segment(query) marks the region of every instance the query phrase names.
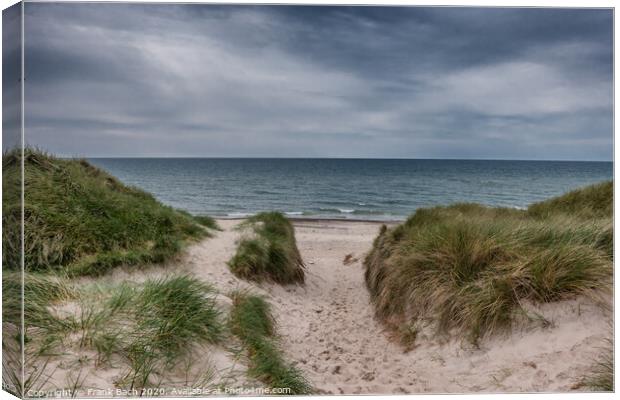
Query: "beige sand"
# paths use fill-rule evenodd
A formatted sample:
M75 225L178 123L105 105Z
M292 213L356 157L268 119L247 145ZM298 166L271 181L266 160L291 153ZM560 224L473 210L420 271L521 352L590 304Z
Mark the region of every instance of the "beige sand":
M266 296L274 308L283 349L287 359L301 369L319 393L354 394L498 392L561 391L578 390L580 378L589 370L605 338L611 335L611 314L583 299L549 305L537 311L553 324L549 327L533 326L525 327L507 337L496 337L482 341L480 350L466 343L454 340L444 343L431 335L417 339L418 347L406 353L400 345L392 342L381 324L374 319L363 277L362 261L380 227L378 223L335 221L295 221L298 246L307 265L306 284L302 286L255 285L238 279L231 274L226 264L234 253L240 233L233 228L241 222L237 220L219 220L223 230L214 237L189 247L185 255L178 260L165 266L130 272L120 269L100 280L128 280L141 281L149 277L186 272L212 283L222 294L219 298L226 308L231 303L225 294L235 289L247 288ZM245 379L240 361L221 349L203 349L196 352L196 360L203 359L209 354L219 380L227 376L226 383L232 386L259 386ZM122 371L92 369L84 383L86 387L111 388ZM53 386L62 386L70 370L61 365L49 383Z
M566 391L577 389L579 380L590 368L605 338L611 335L611 314L583 299L561 302L537 311L553 324L546 328L531 326L515 332L508 337L496 337L482 342L480 350L456 340L442 344L434 337L420 338L418 347L405 354L401 346L390 341L388 334L374 318L363 276L362 261L380 227L378 223L327 221L295 221L298 246L307 267L306 285L282 287L268 284L257 286L237 279L229 272L225 263L235 251L235 241L240 234L232 228L240 221L220 220L220 224L225 230L213 238L191 248L183 268L213 283L221 290L252 287L255 291L267 295L275 310L284 349L289 360L293 361L320 392L353 394L495 392ZM343 263L347 254L352 254L353 262Z

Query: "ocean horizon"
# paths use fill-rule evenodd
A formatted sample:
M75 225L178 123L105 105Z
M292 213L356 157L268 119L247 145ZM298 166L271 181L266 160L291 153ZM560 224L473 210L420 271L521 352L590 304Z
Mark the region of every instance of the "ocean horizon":
M509 160L399 159L305 158L88 158L93 164L104 169L126 183L151 193L164 204L196 214L225 218L242 218L264 211L280 211L291 217L302 218L353 219L385 221L399 221L405 219L419 208L463 202L473 202L491 206L526 208L529 204L549 198L586 185L613 178L613 163L601 161L533 161Z

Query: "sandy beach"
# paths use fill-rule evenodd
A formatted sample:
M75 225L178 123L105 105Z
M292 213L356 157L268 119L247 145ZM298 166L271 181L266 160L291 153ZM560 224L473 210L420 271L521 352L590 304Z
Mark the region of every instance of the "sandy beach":
M375 316L364 281L362 261L382 224L377 222L298 220L294 221L298 246L306 265L306 282L304 286L249 283L234 276L226 264L235 251L237 241L242 234L236 227L243 220L217 220L222 229L213 236L191 246L172 263L139 271L120 268L94 282L101 284L125 281L141 282L150 278L179 274L190 274L213 285L219 293L218 300L224 309L231 308L230 294L232 290L245 289L264 296L273 307L281 346L286 360L300 369L318 394L383 394L505 392L542 392L584 390L580 380L589 370L605 340L612 332L612 314L603 307L583 298L547 304L537 309L530 307L546 324L526 323L507 334L484 339L477 349L466 340L441 338L428 331L420 334L413 349L408 350L394 341ZM47 385L51 388L60 387L76 373L75 360L92 360L79 365L84 389L113 388L122 371L114 368L96 366L93 356L70 346L65 354L51 362L54 369ZM212 380L233 387L263 387L261 383L246 378L244 360L225 346L200 346L193 351L194 365L189 368L198 370L209 362L214 372ZM181 381L187 371L181 370L172 373ZM93 282L92 277L83 282Z
M297 243L307 267L306 285L300 286L254 285L238 279L232 275L225 264L234 252L239 233L234 228L240 220L218 220L222 230L213 238L191 247L181 268L215 284L221 292L239 288L248 288L265 295L274 307L284 351L320 393L351 394L498 392L531 392L566 391L579 389L579 380L588 370L605 338L611 334L611 314L584 298L547 305L536 311L552 323L548 327L528 326L515 330L509 335L483 340L478 350L460 339L446 341L429 334L419 340L416 348L406 353L399 344L390 341L390 335L375 318L363 277L362 261L378 231L381 223L338 221L294 221ZM350 254L347 265L342 261Z

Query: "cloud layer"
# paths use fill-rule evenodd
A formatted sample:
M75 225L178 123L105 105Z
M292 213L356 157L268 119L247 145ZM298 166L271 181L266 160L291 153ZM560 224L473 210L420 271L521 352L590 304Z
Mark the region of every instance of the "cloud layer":
M26 3L26 141L64 155L105 156L363 157L562 159L610 160L612 156L612 15L611 10L332 7L82 4Z

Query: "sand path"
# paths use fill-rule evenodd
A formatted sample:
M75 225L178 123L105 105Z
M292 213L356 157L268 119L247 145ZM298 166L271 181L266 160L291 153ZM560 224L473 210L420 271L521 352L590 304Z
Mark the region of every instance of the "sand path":
M511 336L484 341L479 350L457 340L441 344L433 337L420 337L420 346L405 354L402 347L390 341L388 334L374 318L363 276L362 261L379 229L380 224L359 222L307 221L295 223L298 246L307 265L306 284L302 286L255 285L239 280L229 272L226 263L234 253L239 232L233 229L238 221L223 220L219 222L224 229L214 237L190 248L182 268L216 285L223 292L239 288L249 288L268 297L277 318L283 348L289 360L295 364L321 393L374 394L433 392L435 393L481 392L565 391L578 388L577 382L590 367L604 338L611 333L610 315L585 300L562 302L539 310L553 325L547 328L535 327L515 332ZM348 253L359 260L345 266L343 260Z

